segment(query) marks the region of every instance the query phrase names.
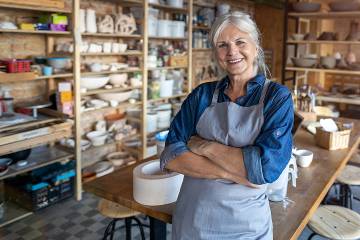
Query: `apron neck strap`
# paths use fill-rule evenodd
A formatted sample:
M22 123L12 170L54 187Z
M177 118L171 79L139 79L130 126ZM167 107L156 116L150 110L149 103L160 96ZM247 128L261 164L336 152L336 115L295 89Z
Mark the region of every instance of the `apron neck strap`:
M219 90L219 86L221 81L218 81L216 85L216 86L212 99L211 105L213 105L217 103L218 102Z
M271 81L267 79L266 79L264 83L261 95L259 102L259 104L263 104L264 102L265 96L267 92L268 86L269 86Z

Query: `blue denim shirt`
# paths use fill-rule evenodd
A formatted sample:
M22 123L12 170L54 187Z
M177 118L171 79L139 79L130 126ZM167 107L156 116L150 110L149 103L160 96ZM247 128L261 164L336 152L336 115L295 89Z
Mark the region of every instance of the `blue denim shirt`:
M244 160L244 164L247 171L248 180L255 184L261 184L270 183L274 181L278 178L290 159L292 147L292 136L291 131L293 124L293 104L291 94L287 87L271 81L264 99L264 123L260 133L257 137L253 145L247 146L242 148ZM161 168L164 169L167 163L171 160L189 150L187 143L191 136L196 135L196 126L200 117L204 111L211 103L212 97L216 87L217 82L211 82L202 84L192 91L182 105L180 110L171 123L165 149L161 156ZM265 80L264 76L259 74L248 82L246 95L238 98L235 102L241 106L250 106L258 104ZM227 76L219 83L219 95L218 102L231 101L229 97L224 92L230 82Z

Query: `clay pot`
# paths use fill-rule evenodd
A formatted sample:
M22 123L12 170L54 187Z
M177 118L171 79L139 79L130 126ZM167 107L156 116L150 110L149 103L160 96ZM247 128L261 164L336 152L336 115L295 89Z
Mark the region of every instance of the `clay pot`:
M316 35L312 33L307 33L306 35L305 33L304 40L311 41L315 41L316 39Z
M293 3L293 7L294 11L299 12L316 12L320 10L321 4L319 3L301 2L296 2L298 3Z
M360 32L358 26L359 28L359 23L355 21L351 21L350 25L350 29L349 33L346 38L345 40L350 41L359 41L360 39Z
M317 59L309 58L292 58L292 60L295 66L298 67L303 67L307 68L314 67L316 65L317 61Z
M356 62L356 55L352 52L348 52L347 56L346 57L346 62L350 65Z
M329 32L323 32L318 38L318 40L322 40L329 41L338 40L338 38L337 33Z
M339 1L336 1L329 3L329 8L330 6L331 11L338 11L342 12L347 11L355 11L359 10L360 4L360 3L352 0L344 1L343 0L341 1L337 0Z

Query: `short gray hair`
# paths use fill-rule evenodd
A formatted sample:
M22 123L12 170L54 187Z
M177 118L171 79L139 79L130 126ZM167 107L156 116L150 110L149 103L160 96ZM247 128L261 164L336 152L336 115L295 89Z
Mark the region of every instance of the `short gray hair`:
M260 37L260 33L255 22L252 19L249 14L238 11L228 13L218 17L213 24L209 35L209 39L211 46L215 50L216 42L220 34L224 29L224 28L230 24L234 25L236 27L240 30L249 34L250 37L254 42L258 51L257 57L254 63L255 72L264 74L267 78L270 73L265 63L265 58L263 49L260 45L261 41Z

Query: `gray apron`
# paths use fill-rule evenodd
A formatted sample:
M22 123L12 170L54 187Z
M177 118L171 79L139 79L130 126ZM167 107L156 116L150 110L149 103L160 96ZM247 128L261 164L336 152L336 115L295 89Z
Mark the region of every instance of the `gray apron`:
M257 189L251 188L225 180L213 180L196 178L185 176L178 198L175 211L173 218L172 237L173 240L184 239L213 239L220 240L227 239L231 240L238 239L244 240L265 239L272 239L272 222L270 209L268 199L266 195L266 184L262 185ZM258 104L253 106L247 107L240 106L232 102L227 102L217 103L219 92L218 85L213 95L211 106L207 107L200 118L196 128L197 133L200 137L234 147L241 147L252 145L260 132L264 119L263 115L264 101L265 94L270 81L266 80L263 87L260 99Z

